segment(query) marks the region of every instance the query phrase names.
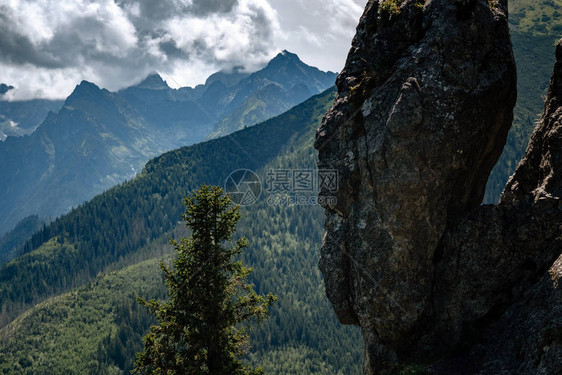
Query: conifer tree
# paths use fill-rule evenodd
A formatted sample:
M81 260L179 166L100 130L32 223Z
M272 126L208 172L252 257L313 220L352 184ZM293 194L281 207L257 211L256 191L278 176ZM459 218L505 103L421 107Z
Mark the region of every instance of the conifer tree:
M181 216L192 234L190 238L182 238L179 242L171 240L176 253L172 268L160 263L169 292L169 302L147 301L139 297L139 302L147 307L160 324L151 326L149 333L144 338L144 352L138 353L134 373L138 374L195 375L205 374L222 375L262 374L262 369L254 369L242 363L241 358L249 349L249 330L251 321L259 322L268 316L268 308L277 298L271 294L266 297L259 296L246 280L251 271L236 258L249 243L244 237L233 243L232 239L239 216L239 206L233 206L231 198L218 187L202 186L200 190L184 198L185 213Z

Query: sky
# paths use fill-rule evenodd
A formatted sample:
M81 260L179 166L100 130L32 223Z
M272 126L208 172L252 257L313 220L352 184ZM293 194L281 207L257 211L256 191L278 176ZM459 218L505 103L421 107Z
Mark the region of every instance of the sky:
M343 67L357 24L367 0L78 0L0 0L0 82L15 87L0 97L4 100L26 100L34 98L62 99L68 96L79 82L86 80L113 91L138 83L150 73L157 72L173 87L192 86L203 83L210 74L220 70L228 70L235 66L244 66L249 71L256 71L283 49L297 54L306 63L324 70L340 71Z

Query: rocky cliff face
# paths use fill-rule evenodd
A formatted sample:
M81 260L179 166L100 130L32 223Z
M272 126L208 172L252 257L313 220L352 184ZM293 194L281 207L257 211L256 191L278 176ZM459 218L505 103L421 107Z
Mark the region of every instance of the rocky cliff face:
M433 289L433 308L420 335L426 351L430 349L446 358L433 366L436 373L457 373L460 363L470 370L465 373L495 374L562 374L562 295L559 283L562 273L562 204L561 200L562 178L560 174L560 154L562 150L562 40L557 47L557 60L552 77L543 115L535 130L525 156L507 185L498 206L483 206L465 216L459 224L449 227L442 241L442 255L435 267L435 285ZM439 341L453 344L452 348L465 346L454 355L450 350L440 348Z
M435 373L452 374L534 373L540 368L550 374L560 370L560 339L562 306L556 280L561 267L552 264L560 254L562 215L557 169L561 139L557 132L562 111L557 94L562 91L562 66L555 71L544 116L525 157L505 191L500 205L480 207L486 181L504 146L516 97L516 77L507 21L507 0L434 0L370 1L360 22L345 69L338 78L339 97L318 131L315 147L319 150L319 168L339 170L339 187L336 205L326 207L326 233L320 262L329 298L342 324L360 324L365 340L364 374L394 373L407 363L423 363Z

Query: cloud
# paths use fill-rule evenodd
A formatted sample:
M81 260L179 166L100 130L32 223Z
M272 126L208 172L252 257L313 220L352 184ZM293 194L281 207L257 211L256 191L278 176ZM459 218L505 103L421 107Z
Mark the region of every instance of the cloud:
M203 15L215 13L227 13L231 12L234 7L238 2L237 0L193 0L192 6L194 11L193 13L196 15Z
M27 99L36 97L65 98L83 78L111 90L117 90L139 81L151 72L158 71L172 84L184 86L203 82L207 76L216 71L242 65L252 69L264 64L280 50L285 49L298 53L304 61L325 69L339 70L342 66L362 7L361 0L99 0L0 0L0 81L16 87L3 96L11 100Z
M274 11L265 1L245 0L240 0L235 13L228 16L214 14L204 17L175 17L169 20L165 27L166 42L173 43L179 49L196 55L198 59L202 59L209 62L217 62L230 65L237 65L244 64L250 56L261 60L271 54L272 38L278 26Z
M76 66L77 59L96 61L115 58L125 58L131 49L135 48L137 41L134 27L129 21L122 10L111 0L99 2L63 2L52 0L38 2L20 1L15 0L10 7L4 5L0 7L0 47L3 52L1 56L2 62L21 64L30 64L34 66L53 69Z
M24 64L28 63L34 65L49 67L56 67L57 65L52 56L45 56L35 49L34 45L28 36L15 29L11 19L9 10L4 7L0 7L0 49L1 53L0 58L4 61L13 64Z
M154 70L173 77L182 85L202 82L206 77L201 77L220 69L242 64L261 64L274 53L273 36L277 31L278 23L275 12L265 0L77 0L70 2L55 0L0 0L0 82L7 82L17 87L5 96L12 100L36 97L65 97L81 79L87 79L113 91L135 83ZM199 74L178 71L189 66L202 68ZM193 81L185 82L186 77Z
M284 32L276 37L276 45L286 45L289 50L296 53L306 62L322 69L339 71L343 68L357 24L368 0L270 0L273 7L279 11L279 16Z

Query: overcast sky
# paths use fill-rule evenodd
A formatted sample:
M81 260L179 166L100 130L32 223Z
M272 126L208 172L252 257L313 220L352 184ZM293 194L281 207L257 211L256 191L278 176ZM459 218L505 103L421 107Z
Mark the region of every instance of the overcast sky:
M0 82L16 87L3 95L4 99L13 100L36 98L65 98L81 80L85 79L110 90L116 90L138 82L152 71L158 71L171 87L192 86L205 81L206 77L216 71L242 65L254 71L284 49L298 54L304 62L324 70L338 71L342 69L358 21L367 0L86 0L0 0Z

